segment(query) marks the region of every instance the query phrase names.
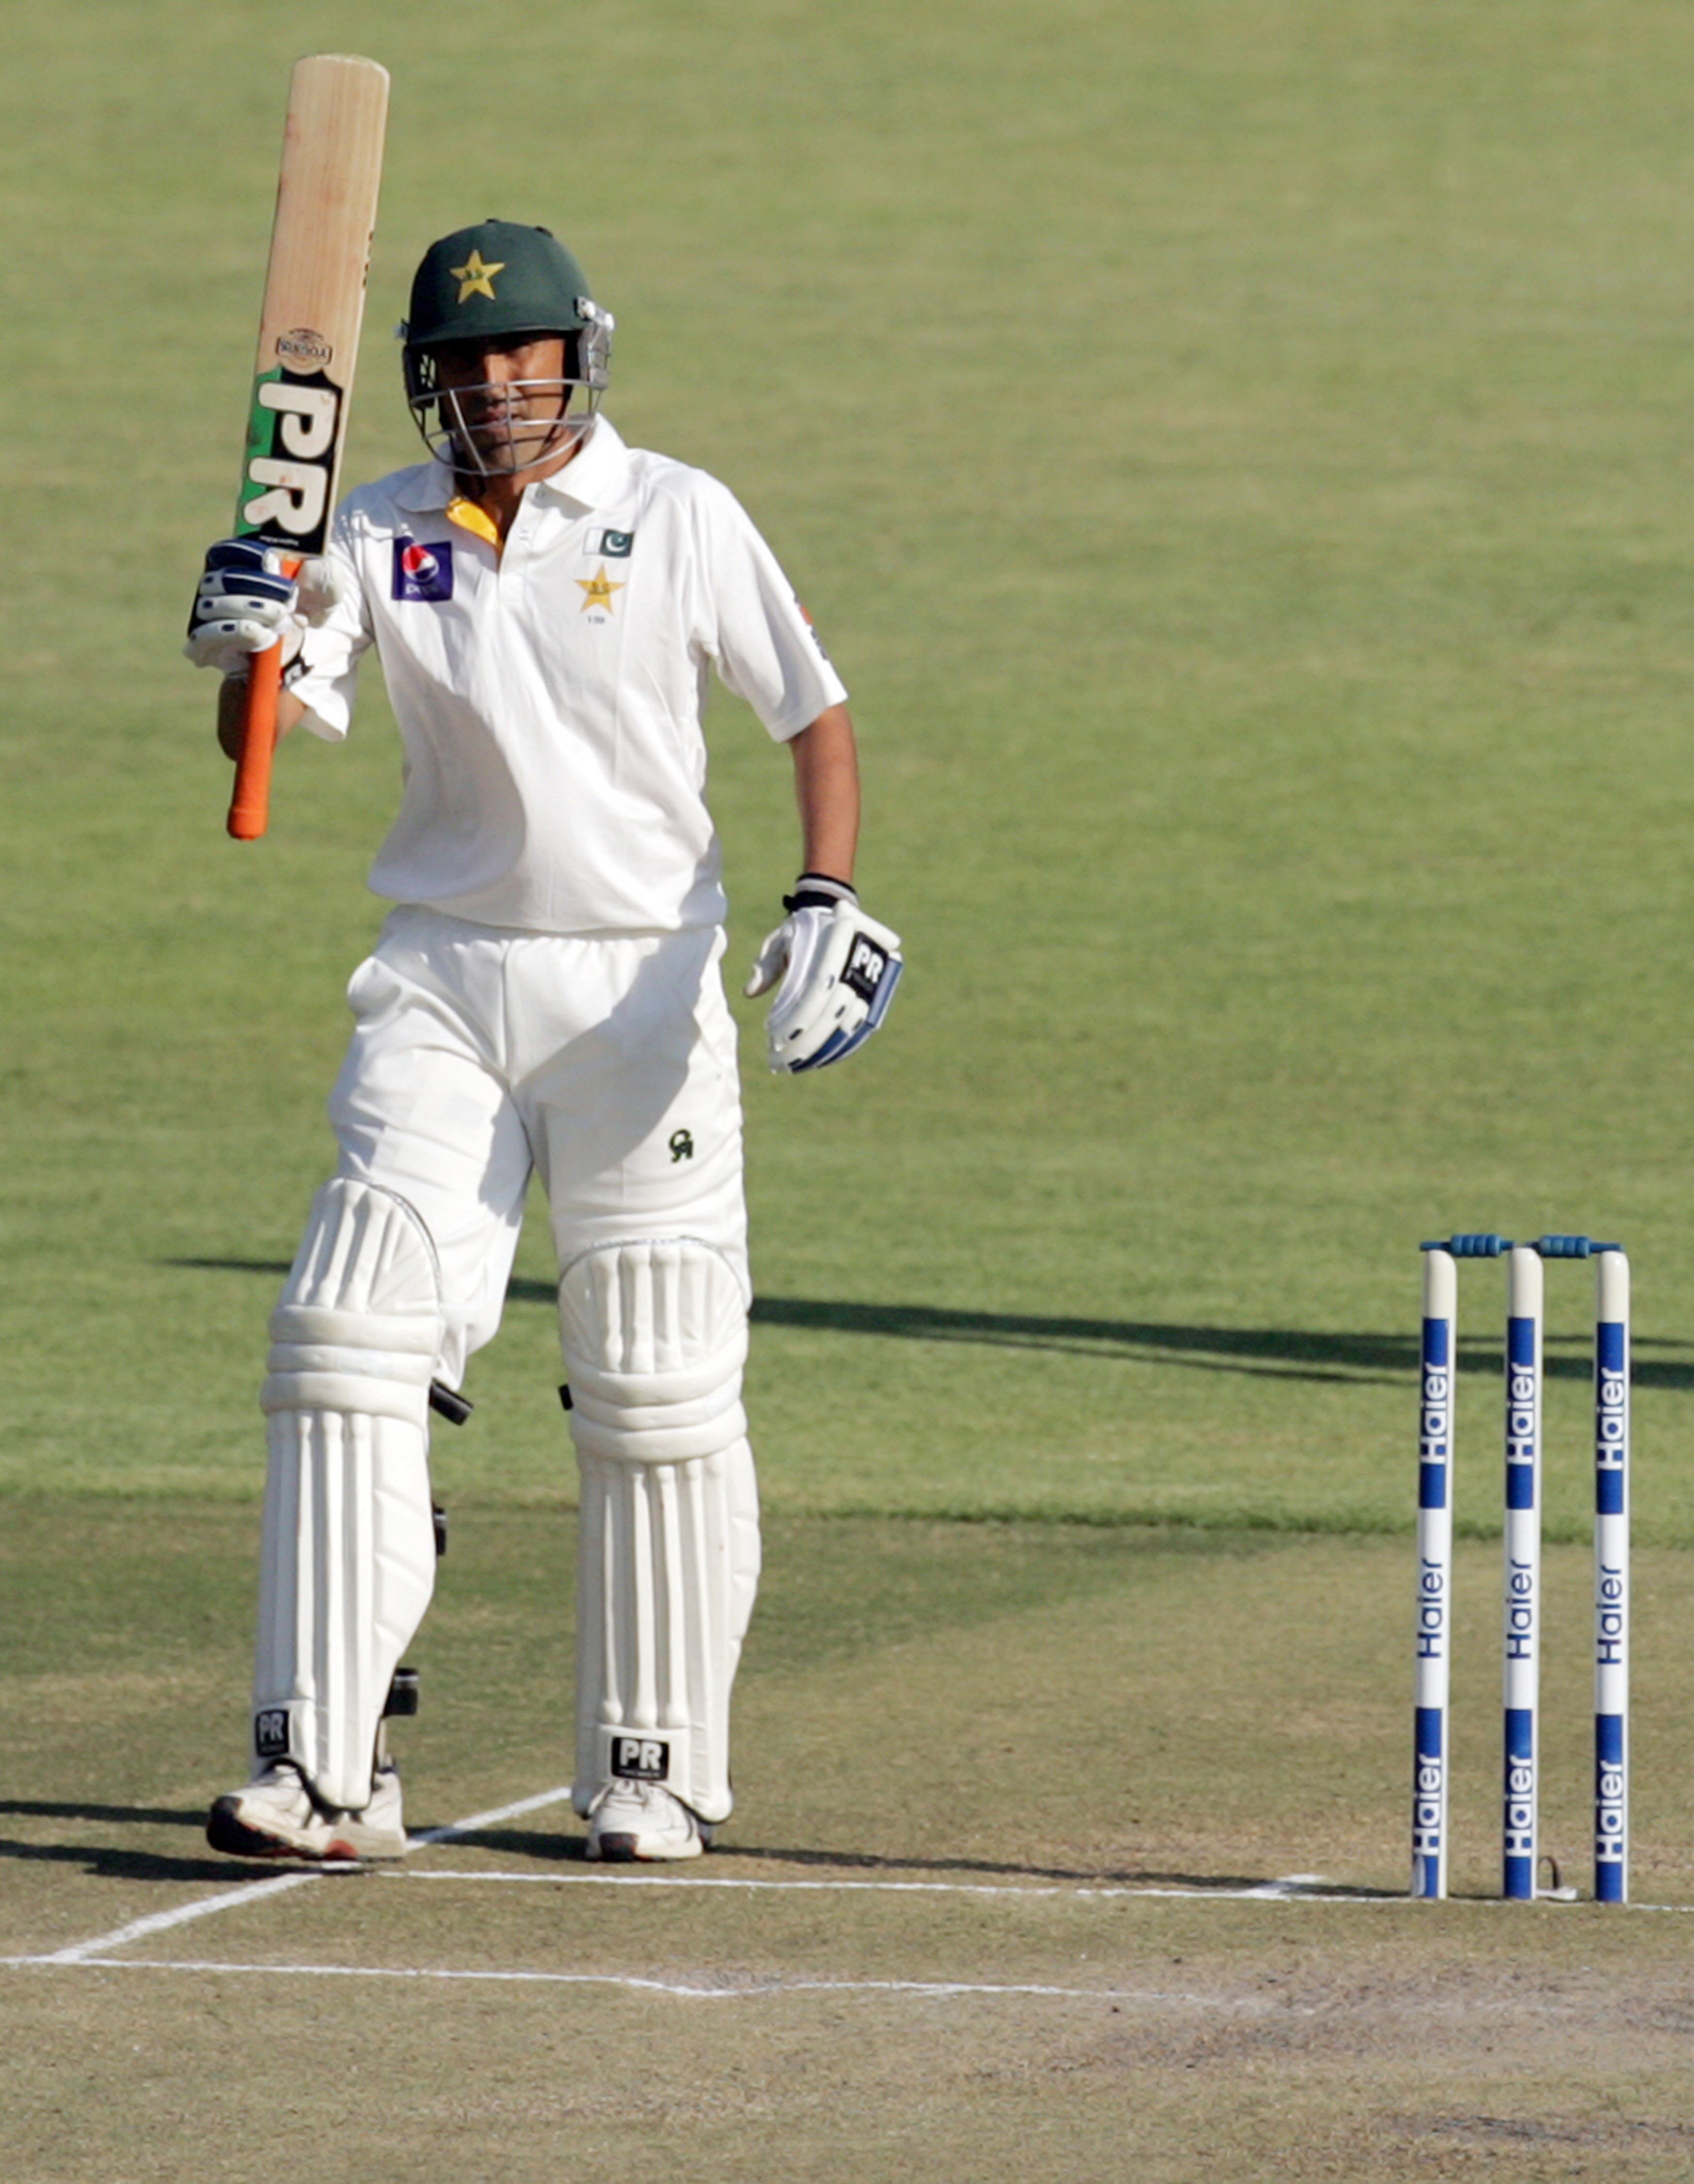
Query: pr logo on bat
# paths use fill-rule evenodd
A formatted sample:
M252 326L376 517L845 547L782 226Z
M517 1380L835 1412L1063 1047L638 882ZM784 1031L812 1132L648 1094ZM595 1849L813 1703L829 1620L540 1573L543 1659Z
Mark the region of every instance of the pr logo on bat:
M343 392L321 371L280 370L263 376L254 385L242 493L237 515L241 533L262 537L265 542L304 554L323 550L330 512L330 485L338 436Z

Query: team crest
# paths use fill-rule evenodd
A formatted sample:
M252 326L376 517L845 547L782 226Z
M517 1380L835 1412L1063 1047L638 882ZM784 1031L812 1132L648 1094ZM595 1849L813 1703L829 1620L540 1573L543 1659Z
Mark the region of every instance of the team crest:
M614 608L616 593L627 587L626 581L610 580L603 561L593 579L574 579L584 595L582 604L582 612L591 612L594 618L603 620L610 618Z
M446 542L426 545L405 537L394 539L392 596L395 601L442 602L453 597L453 545Z
M457 302L461 307L472 295L481 295L493 301L497 300L493 282L494 276L505 270L505 262L484 263L478 249L473 248L465 264L460 267L450 269L454 278L460 282Z

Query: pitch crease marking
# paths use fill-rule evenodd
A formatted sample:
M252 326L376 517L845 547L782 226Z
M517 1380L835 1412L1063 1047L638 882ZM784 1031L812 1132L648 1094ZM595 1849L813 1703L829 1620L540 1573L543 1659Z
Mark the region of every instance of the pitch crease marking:
M736 1987L691 1985L631 1975L536 1970L473 1970L120 1958L5 1958L0 1966L45 1968L72 1964L80 1968L198 1974L242 1974L405 1981L605 1986L663 1994L683 2000L738 2001L796 1994L894 1993L929 1997L1021 1997L1225 2009L1288 2012L1290 2006L1279 2002L1109 1988L1074 1988L1034 1983L778 1978ZM1299 2014L1316 2014L1315 2007Z
M912 1880L779 1879L673 1874L584 1872L533 1873L485 1869L424 1869L401 1870L390 1868L378 1872L376 1878L401 1880L561 1886L585 1886L784 1892L795 1892L926 1893L1034 1899L1105 1899L1152 1897L1195 1901L1310 1902L1357 1904L1406 1901L1398 1894L1335 1892L1290 1880L1230 1889L1139 1885L1011 1885Z
M232 1908L335 1876L337 1868L318 1867L304 1870L297 1869L260 1880L251 1881L164 1912L149 1914L117 1929L45 1956L0 1960L8 1963L75 1964L150 1936ZM567 1799L571 1792L565 1785L410 1837L409 1852ZM367 1870L354 1867L339 1869L343 1872Z

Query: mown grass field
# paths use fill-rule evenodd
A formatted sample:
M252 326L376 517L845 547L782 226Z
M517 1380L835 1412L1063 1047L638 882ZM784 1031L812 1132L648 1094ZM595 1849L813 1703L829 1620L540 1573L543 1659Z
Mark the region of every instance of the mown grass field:
M1640 1894L1694 1903L1686 1819L1694 1249L1686 1221L1693 23L1667 0L633 1L614 14L304 0L285 14L101 0L18 19L0 134L0 426L14 517L0 609L0 1490L7 1947L29 1955L221 1885L193 1815L237 1762L261 1444L254 1404L276 1275L329 1155L322 1102L344 1036L340 992L381 913L361 876L393 801L397 768L372 677L350 744L284 753L272 836L250 850L223 836L209 693L175 655L206 540L228 520L287 64L320 48L375 54L396 82L350 475L412 460L389 332L422 245L486 213L555 225L620 320L612 414L630 438L700 462L737 488L800 585L851 688L867 766L867 904L902 929L912 968L887 1034L850 1067L802 1086L745 1069L759 1290L750 1401L772 1522L766 1600L749 1648L735 1851L712 1869L1401 1882L1417 1241L1459 1226L1618 1234L1637 1271ZM772 1990L733 2021L632 1989L18 1970L3 1975L26 2095L0 2124L8 2174L31 2178L242 2175L278 2104L299 2142L459 2179L634 2150L682 2159L703 2118L716 2174L890 2176L921 2150L958 2178L1685 2172L1693 2123L1669 2059L1689 1998L1675 1921L1538 1911L1516 1927L1478 1902L1419 1920L1377 1905L819 1897L814 1917L688 1897L669 1925L540 1886L281 1898L298 1931L235 1909L208 1960L291 1950L613 1977L683 1967ZM472 1366L473 1423L437 1450L459 1540L421 1650L429 1695L406 1755L417 1825L493 1808L557 1780L571 1493L543 1240L527 1239L501 1340ZM1463 1887L1489 1886L1494 1345L1502 1303L1492 1274L1466 1276L1460 1513L1472 1626ZM1580 1845L1582 1275L1554 1271L1550 1524L1563 1740L1549 1833ZM787 768L725 700L712 759L739 962L792 875ZM804 1978L921 1978L1134 1990L1128 2003L881 1995L800 2002ZM556 1812L454 1858L559 1879ZM255 1992L315 2068L287 2071L252 2029ZM402 2053L430 2053L452 2090L400 2104ZM1248 2038L1245 2001L1287 1975L1298 2007Z

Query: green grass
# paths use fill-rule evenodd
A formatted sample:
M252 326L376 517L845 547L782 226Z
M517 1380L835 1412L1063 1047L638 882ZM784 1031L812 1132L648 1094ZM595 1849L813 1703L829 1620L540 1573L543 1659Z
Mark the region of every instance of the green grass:
M627 432L728 476L788 561L852 684L868 766L866 898L906 933L912 971L889 1034L850 1070L800 1087L747 1071L758 1284L781 1310L758 1331L752 1390L772 1505L1374 1529L1404 1524L1416 1241L1457 1224L1619 1232L1635 1251L1642 1352L1640 1523L1649 1538L1694 1540L1694 1499L1677 1475L1694 1268L1680 1198L1690 1084L1680 1022L1693 782L1681 720L1694 682L1682 445L1694 379L1682 279L1694 26L1670 5L1329 6L1311 0L1022 8L636 5L591 25L504 8L305 6L240 21L108 2L32 19L8 92L1 343L20 529L3 610L8 700L0 760L6 1403L0 1480L8 1490L253 1495L253 1395L270 1279L232 1263L285 1262L330 1147L320 1106L343 1033L338 990L377 918L359 877L393 800L394 744L374 676L349 749L287 750L267 843L226 844L204 690L173 650L199 544L223 522L235 465L286 61L317 45L374 51L397 79L351 475L410 458L387 335L421 242L485 209L549 219L571 237L621 320L614 413ZM439 1457L456 1491L491 1498L567 1494L538 1238L527 1242L507 1334L472 1369L479 1419ZM794 857L786 767L727 700L714 714L714 797L728 845L736 962L761 931ZM1492 1422L1477 1381L1464 1522L1492 1521ZM1551 1487L1556 1528L1581 1521L1575 1447ZM1491 1339L1500 1304L1485 1276L1467 1280L1468 1328ZM1576 1332L1586 1300L1576 1274L1554 1279L1553 1325Z
M916 2158L947 2184L1073 2184L1132 2173L1156 2183L1445 2177L1686 2175L1686 1916L1495 1903L1495 1551L1461 1549L1454 1901L1441 1908L1386 1900L1404 1878L1403 1546L1397 1541L779 1516L738 1691L738 1813L705 1869L607 1878L580 1862L580 1830L556 1804L506 1817L414 1854L397 1875L335 1876L293 1887L208 1852L199 1828L207 1791L237 1769L255 1539L247 1509L82 1497L13 1502L0 1543L0 1997L12 2070L0 2115L0 2164L22 2184L176 2178L186 2143L209 2184L250 2178L254 2139L278 2129L331 2173L551 2184L563 2163L696 2169L715 2178L898 2181ZM462 1512L418 1647L424 1705L395 1731L415 1828L535 1796L564 1772L563 1668L572 1562L568 1517L487 1507ZM1635 1900L1688 1906L1694 1871L1680 1795L1691 1600L1680 1550L1647 1549L1637 1571L1650 1636L1638 1659ZM1590 1559L1569 1546L1549 1553L1546 1847L1586 1883L1583 1622ZM1331 1900L1244 1900L1231 1892L1292 1873L1327 1875ZM125 1926L192 1910L76 1966L38 1960Z
M0 1490L6 1496L3 1914L14 1947L82 1936L207 1889L197 1812L238 1764L260 1469L257 1387L276 1270L332 1154L322 1106L344 1036L344 980L376 928L361 876L392 809L398 768L372 677L350 744L289 747L272 833L238 849L224 836L209 692L176 656L203 545L229 518L288 62L302 51L363 50L396 80L350 476L413 458L388 332L429 239L484 214L544 220L577 248L620 319L610 405L630 439L697 461L744 499L796 578L852 688L866 758L867 905L905 934L911 974L887 1032L849 1067L801 1086L758 1069L757 1011L744 1007L757 1318L749 1397L769 1517L768 1578L739 1687L743 1849L1216 1878L1296 1869L1396 1888L1401 1880L1418 1243L1458 1226L1620 1235L1636 1269L1639 1892L1686 1902L1680 1795L1694 1245L1687 1220L1694 16L1671 0L633 0L599 12L301 0L287 11L83 0L12 24L0 89L0 452L10 488L0 592ZM138 1973L8 1975L26 2085L1 2126L8 2175L243 2177L279 2122L354 2173L554 2177L634 2142L652 2164L750 2178L1116 2174L1134 2120L1138 2175L1644 2176L1687 2167L1680 1967L1671 1919L1388 1908L590 1911L582 1892L491 1891L421 1928L411 1891L310 1899L309 1918L230 1917L210 1948L1116 1981L1140 1999L1110 2022L1045 2005L818 2002L685 2020L646 2000L402 1988L362 2018L281 1979L148 1982ZM416 1821L474 1809L557 1779L572 1496L543 1233L526 1235L501 1338L473 1362L471 1424L437 1436L435 1467L456 1521L436 1612L420 1638L426 1710L404 1747ZM1491 1886L1497 1274L1467 1270L1460 1412L1460 1886ZM1550 1837L1581 1868L1585 1280L1550 1273ZM711 719L714 799L745 961L794 867L788 768L741 708ZM492 1865L545 1871L560 1861L539 1825L474 1849Z

